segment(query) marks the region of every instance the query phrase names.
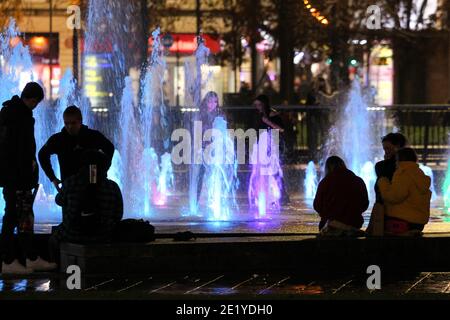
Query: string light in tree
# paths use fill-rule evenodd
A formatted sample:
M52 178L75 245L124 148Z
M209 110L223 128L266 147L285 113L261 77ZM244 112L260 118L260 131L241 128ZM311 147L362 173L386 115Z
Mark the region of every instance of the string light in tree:
M328 25L329 23L328 19L327 19L321 14L319 10L314 7L313 6L309 1L310 0L304 0L304 4L306 8L307 9L308 9L312 16L316 18L319 22L325 25Z

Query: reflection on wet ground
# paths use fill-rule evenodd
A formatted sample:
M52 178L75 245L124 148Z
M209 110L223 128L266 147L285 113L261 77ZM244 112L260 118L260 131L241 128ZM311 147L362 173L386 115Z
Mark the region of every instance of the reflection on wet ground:
M383 275L380 290L369 290L366 284L368 276L363 274L314 276L315 275L273 274L194 274L172 275L144 275L129 277L91 276L82 278L82 285L80 290L68 290L66 284L66 275L58 274L36 274L27 278L19 277L0 277L0 296L8 296L18 292L41 297L43 293L51 293L55 296L68 296L72 294L78 297L99 297L110 294L120 297L139 296L143 298L174 297L195 297L202 298L214 296L233 297L272 297L276 296L282 298L333 297L391 297L439 295L450 298L450 272L420 272Z
M160 208L160 211L153 217L144 218L151 222L155 227L157 233L161 234L178 232L187 230L198 233L317 233L320 218L306 201L297 199L287 206L283 206L282 211L277 214L269 215L263 219L255 219L253 215L248 214L247 209L244 205L241 205L241 212L229 221L208 221L201 217L191 216L187 217L183 217L179 215L181 208L177 206ZM444 211L442 199L438 199L432 203L431 215L429 222L426 226L424 232L431 233L450 232L450 215ZM56 225L57 223L38 222L35 227L36 233L50 233L52 225ZM363 228L367 227L370 217L370 211L367 211L364 215L365 222Z

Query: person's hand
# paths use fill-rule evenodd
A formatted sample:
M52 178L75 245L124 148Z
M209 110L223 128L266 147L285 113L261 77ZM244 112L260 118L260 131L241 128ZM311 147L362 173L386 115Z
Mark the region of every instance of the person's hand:
M55 178L52 182L52 183L55 187L57 190L59 194L62 190L60 186L61 182L59 179Z

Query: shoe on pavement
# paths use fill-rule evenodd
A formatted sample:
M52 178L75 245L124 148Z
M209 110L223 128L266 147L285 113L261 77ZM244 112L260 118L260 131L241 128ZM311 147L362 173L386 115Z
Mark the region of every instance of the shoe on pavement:
M31 274L33 273L33 269L26 267L19 263L17 259L12 262L13 263L8 264L4 262L2 264L2 273L3 275L7 274L24 275Z
M57 269L57 264L55 263L49 262L45 260L38 256L36 260L34 260L26 259L26 263L27 267L32 269L34 271L42 271L40 272L51 271Z

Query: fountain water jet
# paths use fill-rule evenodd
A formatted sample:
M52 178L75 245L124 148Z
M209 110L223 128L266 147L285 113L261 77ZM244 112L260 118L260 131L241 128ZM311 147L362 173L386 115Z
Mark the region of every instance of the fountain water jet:
M380 157L382 153L378 137L376 134L381 128L376 127L377 121L375 121L376 115L368 109L367 100L361 89L360 81L357 77L353 82L348 95L347 103L339 115L335 124L330 130L328 139L325 150L325 156L322 161L325 162L326 158L332 155L336 155L342 157L348 168L363 179L366 184L370 199L374 199L374 185L376 178L373 160Z
M259 139L254 145L251 155L252 172L250 177L248 193L249 203L251 210L257 208L257 212L255 212L255 218L264 218L270 213L275 214L280 212L280 203L282 187L282 171L279 159L279 139L277 130L260 130Z
M317 177L317 173L315 165L313 161L310 161L307 166L304 183L304 198L310 200L315 198L315 195L317 190L318 184Z

